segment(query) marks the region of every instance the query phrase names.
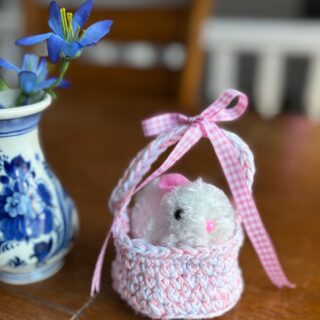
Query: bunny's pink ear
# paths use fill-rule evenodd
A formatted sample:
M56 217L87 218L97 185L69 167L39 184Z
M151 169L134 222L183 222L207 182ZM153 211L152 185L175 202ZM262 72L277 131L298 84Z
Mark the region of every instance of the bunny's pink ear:
M175 188L175 187L184 185L190 182L187 178L180 174L174 173L172 174L166 174L160 177L159 185L158 185L160 189L165 191L169 191Z

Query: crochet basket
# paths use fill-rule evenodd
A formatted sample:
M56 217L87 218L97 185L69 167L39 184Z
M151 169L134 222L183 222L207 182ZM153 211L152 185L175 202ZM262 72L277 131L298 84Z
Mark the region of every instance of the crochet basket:
M112 271L113 287L128 304L137 312L156 319L167 319L182 318L186 319L209 318L222 315L234 306L239 299L243 290L243 281L238 262L239 250L243 242L243 232L240 217L233 238L221 244L205 248L201 247L197 248L185 247L181 248L154 246L141 239L131 239L129 229L130 210L129 205L135 189L152 165L163 152L180 138L184 130L180 128L173 132L161 134L139 153L132 162L112 194L110 201L110 207L115 217L114 225L112 230L116 249L116 257L112 265ZM234 147L251 189L255 170L253 156L247 145L236 135L224 130Z

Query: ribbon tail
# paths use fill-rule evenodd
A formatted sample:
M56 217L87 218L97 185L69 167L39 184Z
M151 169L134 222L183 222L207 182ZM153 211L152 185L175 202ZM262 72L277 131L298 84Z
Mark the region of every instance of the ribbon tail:
M278 287L296 287L287 278L279 261L271 240L264 226L257 209L250 190L247 183L239 161L233 148L232 144L222 130L215 124L204 120L204 125L209 139L216 153L230 187L235 203L243 221L244 227L264 269L272 283Z
M111 236L112 230L112 226L108 231L100 252L98 259L96 263L94 274L92 279L91 292L91 297L95 296L100 291L101 283L102 268L103 266L105 255L108 243Z

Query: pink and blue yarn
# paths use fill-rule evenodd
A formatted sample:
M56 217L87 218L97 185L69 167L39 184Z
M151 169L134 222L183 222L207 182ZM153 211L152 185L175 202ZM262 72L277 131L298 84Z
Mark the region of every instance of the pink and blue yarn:
M109 205L114 217L112 226L106 238L97 262L92 284L92 295L99 291L104 257L109 238L113 234L116 251L116 258L112 265L113 287L120 295L135 311L155 319L174 319L178 318L191 319L211 318L222 315L233 307L239 300L244 286L238 259L239 252L244 238L242 224L244 225L263 266L271 281L277 286L294 287L286 278L256 209L252 198L251 191L255 170L252 153L247 145L236 135L218 127L214 122L233 120L240 116L247 108L247 98L240 91L228 90L212 105L196 118L188 118L179 114L168 114L152 118L143 123L146 134L158 136L136 156L113 192ZM131 239L129 232L130 201L136 192L153 179L164 173L190 149L201 137L210 138L231 187L235 188L234 199L238 214L238 222L235 235L229 240L216 246L191 248L186 246L182 248L154 246L142 239ZM167 159L160 167L141 183L144 176L162 153L175 144L177 144ZM234 98L239 98L235 107L231 109L226 108Z

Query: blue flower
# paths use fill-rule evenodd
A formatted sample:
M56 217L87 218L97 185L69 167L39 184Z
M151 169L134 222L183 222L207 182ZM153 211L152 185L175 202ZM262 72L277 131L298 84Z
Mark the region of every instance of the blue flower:
M22 156L18 156L9 161L4 160L3 167L5 175L0 175L0 231L5 241L28 239L33 238L37 238L41 235L50 233L53 228L52 198L49 191L43 182L37 182L35 173L31 168L30 162L25 161Z
M96 22L85 30L83 27L87 20L91 12L93 5L93 0L86 0L77 10L75 14L67 12L65 8L60 8L55 1L51 2L49 12L49 26L52 32L26 37L16 41L16 44L22 46L30 46L47 40L49 58L54 63L56 63L60 57L69 59L78 57L84 47L95 45L109 32L112 22L111 20L107 20Z
M0 68L3 68L7 70L13 71L17 73L19 77L19 84L22 91L28 95L37 93L49 88L57 81L57 78L53 78L47 79L48 73L48 67L45 58L40 59L37 55L33 54L25 54L23 60L21 68L16 66L10 62L0 58ZM64 81L59 85L62 87L67 87L68 83Z
M1 176L1 180L2 179L6 180L6 182L2 182L8 184L10 180L9 179L9 178L16 179L20 179L26 176L28 174L27 173L31 172L30 167L30 162L26 162L23 158L21 155L15 157L9 162L5 160L3 164L4 169L7 176Z
M24 194L21 194L17 192L15 192L12 194L13 195L6 198L6 203L4 207L4 209L8 214L10 217L14 218L18 216L19 215L26 215L31 211L32 213L32 209L30 205L30 201L28 196Z

